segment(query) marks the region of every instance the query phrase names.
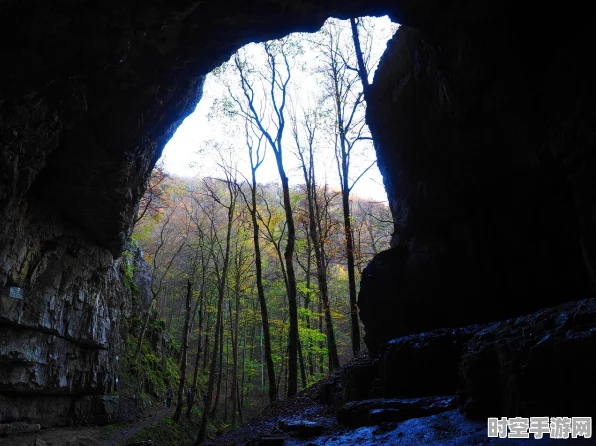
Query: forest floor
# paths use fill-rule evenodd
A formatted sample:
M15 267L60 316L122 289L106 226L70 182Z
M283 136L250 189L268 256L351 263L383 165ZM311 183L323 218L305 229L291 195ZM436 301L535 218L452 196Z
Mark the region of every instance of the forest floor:
M417 445L440 446L491 445L526 445L530 444L547 445L559 444L557 440L546 437L541 440L488 438L486 422L468 420L455 409L428 416L408 419L400 422L382 422L375 426L351 427L340 424L333 409L320 403L320 394L324 381L298 393L295 397L269 405L253 420L236 429L227 432L207 442L204 446L255 446L259 445L308 446L345 446L350 445L367 446L410 446ZM0 444L8 446L103 446L147 445L164 446L170 445L191 446L196 438L198 417L189 421L183 416L180 424L174 424L171 419L174 410L157 405L151 415L136 423L94 427L45 429L37 433L0 438ZM586 445L596 443L595 439L568 439L565 443Z
M72 427L43 429L35 433L13 435L4 438L0 437L0 445L5 446L116 446L127 445L134 436L141 431L156 425L166 418L174 413L175 405L168 409L157 403L148 416L135 423L121 423L104 426Z

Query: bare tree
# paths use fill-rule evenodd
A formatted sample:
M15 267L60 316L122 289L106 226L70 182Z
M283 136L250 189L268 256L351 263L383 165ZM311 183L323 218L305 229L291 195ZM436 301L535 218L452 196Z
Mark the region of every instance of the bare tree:
M211 405L215 383L215 376L216 372L218 351L222 342L223 322L222 306L226 289L230 255L230 246L234 213L239 192L239 188L233 170L222 164L222 168L225 178L219 181L224 183L227 190L227 200L224 202L217 191L206 182L204 183L210 197L227 211L227 221L225 241L223 246L218 238L219 251L223 254L221 271L218 266L218 262L214 262L218 283L218 295L214 345L210 369L206 399L204 408L198 437L195 444L199 445L205 440L208 416L211 414ZM211 216L212 228L215 224L215 217Z
M316 113L305 113L303 115L302 125L306 138L306 147L302 144L299 127L296 117L292 116L292 130L306 186L307 206L308 204L309 233L314 249L317 268L317 277L320 296L322 300L325 318L329 366L330 372L339 368L339 362L333 324L330 311L327 278L327 270L323 255L324 251L324 240L321 239L320 228L321 221L317 217L315 210L317 203L317 189L315 175L314 146L318 123Z
M245 129L246 145L248 150L251 168L251 181L250 186L251 200L247 199L246 195L242 193L245 202L249 210L251 217L253 232L253 241L255 252L256 284L261 314L263 333L263 339L269 386L269 399L271 403L277 400L277 391L275 383L275 373L272 356L271 343L271 339L267 306L263 285L263 278L261 252L259 237L259 225L257 219L257 185L256 172L264 160L265 154L265 149L262 145L264 136L258 133L255 138L250 134L248 122L245 121Z
M192 286L190 278L187 283L187 287L185 311L185 317L181 356L181 367L179 384L177 405L173 420L176 424L179 421L182 411L183 396L186 377L187 362L188 339L190 320L192 292Z
M168 173L165 171L163 161L159 161L155 166L149 178L146 190L139 203L139 208L134 222L134 226L141 222L146 216L151 216L155 217L164 206L163 200L165 193L164 189L166 181L169 177Z
M346 46L342 34L344 30L341 21L329 21L326 26L325 38L317 46L324 59L324 65L323 72L326 78L327 96L332 102L336 128L335 143L335 155L341 188L342 198L343 216L350 299L353 355L356 356L360 350L360 333L356 302L357 300L355 273L354 244L350 211L350 193L356 184L376 162L374 160L351 180L352 158L356 147L364 141L372 141L365 122L364 113L364 96L363 91L358 89L358 70L350 66L350 61L354 54L354 49Z
M144 321L138 341L134 357L137 358L141 350L150 317L156 305L166 278L172 266L175 259L179 255L186 243L187 234L187 227L182 231L178 231L172 221L177 210L177 206L174 204L166 215L159 230L159 237L154 251L149 253L152 257L151 274L152 278L150 292L151 290L151 301L146 313Z
M262 133L274 153L282 185L284 206L286 216L288 233L284 256L288 283L289 329L288 352L288 376L287 395L292 396L297 393L298 378L297 374L298 360L298 343L297 290L293 259L296 236L295 226L290 197L289 181L283 163L283 136L286 122L285 109L291 73L288 50L291 42L286 38L276 42L266 42L262 46L267 58L267 68L260 74L269 84L270 92L269 99L272 110L274 131L270 133L262 112L257 110L255 89L247 73L246 62L237 55L234 59L234 63L239 76L244 100L238 99L230 89L230 95L238 107L239 112L243 116Z

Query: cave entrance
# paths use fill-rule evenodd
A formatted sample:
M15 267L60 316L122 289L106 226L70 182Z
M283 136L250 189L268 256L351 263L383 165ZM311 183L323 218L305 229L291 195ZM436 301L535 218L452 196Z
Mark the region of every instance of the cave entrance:
M349 20L329 19L319 32L290 34L283 39L246 45L205 78L202 100L166 146L139 209L133 240L144 252L151 266L155 305L166 326L179 338L188 331L184 324L185 304L189 279L202 302L196 305L206 326L193 332L202 343L219 332L213 321L232 327L236 334L221 334L220 345L238 345L238 333L259 352L260 388L291 396L298 381L304 388L360 353L360 328L356 307L359 278L366 263L376 254L389 246L393 225L371 135L365 121L366 105L364 90L371 81L388 41L399 27L386 17ZM261 325L260 317L245 318L259 309L267 308L268 318L256 332L246 327ZM265 372L272 360L278 383L266 385ZM217 352L214 357L202 359L215 365ZM301 381L290 375L301 372Z
M193 112L186 118L166 145L163 152L161 162L163 169L170 174L186 178L212 176L218 168L217 147L225 147L233 151L233 156L240 161L240 168L246 177L251 176L245 144L243 119L237 115L234 119L226 119L234 112L228 87L235 88L237 93L238 74L233 65L236 54L251 58L255 63L252 69L263 68L266 62L261 44L252 43L243 47L225 63L206 76L201 100ZM324 52L329 50L329 37L337 40L336 55L338 59L338 80L350 85L339 85L345 92L345 109L349 112L363 90L356 71L357 65L349 20L342 20L330 18L317 33L294 33L289 35L293 45L301 46L292 56L291 78L288 93L289 103L285 110L289 122L298 114L315 111L333 117L332 82L323 70L329 68ZM368 80L372 82L378 63L387 43L399 26L387 16L362 18L359 29L364 56L367 60ZM317 175L321 181L340 186L334 151L334 142L329 132L335 130L333 123L328 121L319 123L319 139L316 143L322 153L318 160ZM350 131L361 132L363 138L352 153L354 178L376 159L373 145L368 128L364 123L365 103L360 97L362 103L356 110L354 121L350 125ZM353 194L362 198L386 202L386 194L378 167L374 165L354 184ZM299 184L304 182L299 159L289 152L285 160L291 184ZM274 156L267 156L260 171L260 181L266 183L279 181ZM290 152L296 149L291 127L284 132L284 144ZM269 98L259 97L256 102L264 103ZM262 88L266 79L262 79L257 87Z

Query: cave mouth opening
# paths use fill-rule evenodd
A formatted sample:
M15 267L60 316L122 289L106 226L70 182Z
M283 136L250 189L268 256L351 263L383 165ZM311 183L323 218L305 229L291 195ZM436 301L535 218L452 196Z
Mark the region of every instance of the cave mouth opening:
M290 221L295 224L296 300L302 310L323 313L307 291L315 280L313 246L317 243L329 250L327 254L321 248L321 269L327 268L326 311L332 311L337 342L325 341L337 351L337 366L352 358L351 341L362 328L354 309L361 275L367 263L382 250L389 248L393 224L383 180L376 164L376 152L366 118L365 86L371 83L387 44L399 27L387 17L361 17L354 22L331 18L315 33L295 33L278 40L247 44L205 78L202 97L194 112L187 117L164 149L162 158L154 170L139 209L133 239L157 266L161 262L169 273L186 270L185 262L192 257L184 243L187 237L194 243L216 226L220 237L232 228L223 223L237 208L244 208L245 227L261 232L258 238L263 250L266 299L283 303L276 309L286 314L290 305L290 279L282 251L290 245ZM175 278L163 281L166 288L157 301L159 315L167 320L175 319L186 282ZM288 178L291 194L291 216L287 215L284 175ZM315 218L319 236L318 242L312 236ZM258 216L248 216L252 207L259 207ZM317 207L316 217L310 208L312 196ZM366 83L361 78L361 65L367 70ZM359 48L355 42L354 27L358 30ZM357 47L362 53L362 65L357 58ZM233 197L234 186L242 192ZM285 174L279 172L280 159Z
M356 54L349 20L329 18L319 30L313 33L292 33L285 37L291 44L291 77L287 92L287 103L284 117L287 122L300 121L299 115L316 112L327 117L318 123L315 145L318 150L316 172L317 180L339 190L340 180L335 152L333 132L337 133L337 111L333 102L333 80L329 75L330 61L326 56L333 44L338 72L339 89L345 103L342 111L353 113L351 123L348 116L344 117L346 133L354 147L351 153L350 180L354 182L353 195L371 201L387 203L387 197L381 174L376 164L376 155L368 128L365 122L366 104L362 97L362 85L358 78ZM251 70L261 70L254 86L261 94L266 87L265 69L267 62L262 43L249 43L241 48L224 63L206 76L201 99L194 110L181 124L165 146L157 166L158 171L182 178L200 178L215 175L219 168L220 150L225 149L237 164L242 177L251 177L246 146L244 118L238 115L237 107L230 95L243 100L237 70L234 66L234 57L241 55L252 62ZM358 19L358 32L368 74L368 82L372 82L381 57L389 40L400 27L386 15L378 17L368 16ZM290 183L297 185L305 182L296 153L296 138L289 123L285 129L282 141L285 149L284 160ZM280 182L273 154L268 153L259 172L259 182L266 183ZM263 109L263 116L272 112L270 95L260 94L254 103ZM263 127L268 131L277 125L267 116L263 121ZM298 128L300 138L304 138L305 128ZM280 43L279 39L267 42L274 45ZM278 101L280 92L276 92Z

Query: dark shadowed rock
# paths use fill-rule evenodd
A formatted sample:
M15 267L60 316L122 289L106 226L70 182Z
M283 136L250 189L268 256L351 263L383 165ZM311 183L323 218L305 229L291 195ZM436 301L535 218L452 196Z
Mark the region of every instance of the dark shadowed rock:
M258 437L254 444L260 446L283 446L285 442L289 437L288 435L284 434L266 434Z
M376 141L379 168L383 174L395 225L391 250L377 255L363 273L358 304L369 350L376 353L379 344L400 336L446 327L456 327L499 320L535 311L539 308L589 296L588 271L593 270L596 259L594 236L595 176L587 173L596 171L595 133L587 128L596 122L595 111L587 97L595 98L595 85L577 65L587 50L587 30L570 24L554 34L548 32L543 21L530 27L521 15L506 30L496 24L509 6L502 4L504 9L490 10L494 23L452 29L438 34L402 25L387 47L375 76L367 106L367 122ZM561 9L542 10L547 20L555 20Z
M343 403L350 401L357 401L376 397L374 387L379 374L379 368L378 361L355 361L341 368L342 396Z
M23 422L14 422L10 423L0 424L0 436L3 435L15 434L36 432L40 430L40 424L31 424Z
M14 285L0 287L0 392L0 422L27 421L38 423L43 427L85 424L104 424L120 420L120 397L101 396L116 391L116 379L120 373L118 356L122 354L122 344L127 332L125 321L132 313L132 288L125 285L123 259L114 261L109 253L89 245L83 245L74 237L57 237L50 252L44 252L48 245L42 246L41 241L30 238L26 249L10 259L19 262L20 269L12 271L7 283ZM122 420L132 420L137 413L126 399ZM142 260L138 257L131 259L134 268L142 269ZM136 292L140 302L146 299L141 288ZM21 290L20 298L11 297L16 289Z
M530 315L493 324L479 331L467 344L460 368L462 409L466 415L475 419L485 419L489 416L534 416L538 413L549 414L564 413L588 416L596 412L596 358L593 353L596 349L596 299L587 299L546 309Z
M418 334L401 337L382 345L380 353L381 363L383 397L390 398L400 396L423 396L456 394L459 382L458 369L466 343L480 327L475 325L459 329L440 329Z

